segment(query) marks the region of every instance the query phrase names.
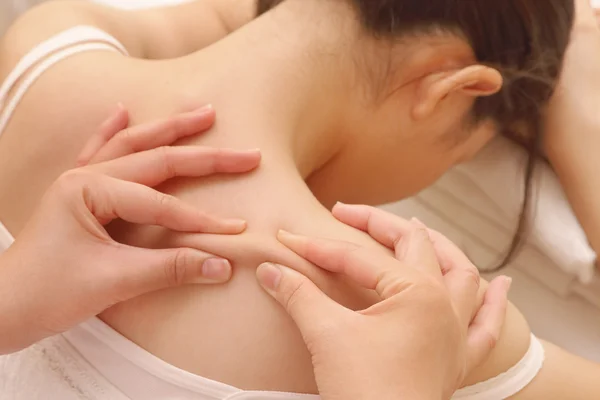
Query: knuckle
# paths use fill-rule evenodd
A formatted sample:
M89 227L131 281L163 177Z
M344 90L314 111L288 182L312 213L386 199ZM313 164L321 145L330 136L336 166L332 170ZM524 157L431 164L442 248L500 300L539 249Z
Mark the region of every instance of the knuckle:
M173 287L178 286L184 283L189 259L189 252L185 250L181 249L174 252L174 253L171 257L167 259L167 263L165 265L165 275L168 287Z
M162 209L163 208L169 208L174 200L174 198L172 196L158 192L159 194L158 201Z
M282 293L283 307L289 312L295 309L299 302L301 302L302 293L302 289L306 283L303 281L299 281L293 285L285 288Z
M135 135L131 128L126 128L118 133L112 140L117 143L130 153L135 153L139 150L136 145Z
M78 190L84 185L88 183L92 180L92 174L82 169L75 169L63 173L59 177L54 183L52 187L53 191L60 195L69 196L73 194L73 192Z
M379 284L381 287L380 293L383 298L389 298L404 291L413 285L404 279L402 279L396 276L389 276L389 274L380 279Z
M282 304L289 314L291 313L299 307L302 307L302 300L306 283L305 279L299 279L297 281L282 285L282 289L280 295L280 300Z
M412 288L418 298L424 303L429 304L433 307L444 307L450 304L450 300L448 296L447 291L444 284L433 278L428 276L425 276L415 282Z
M390 236L393 247L393 248L396 252L396 254L400 254L398 252L402 243L402 239L405 237L399 232L395 232L390 235Z
M219 148L209 150L211 151L206 154L206 158L205 160L206 164L206 168L210 171L218 171L222 168L222 164L221 160L224 156L224 150Z
M156 136L160 136L162 143L173 143L177 138L181 129L177 120L173 118L169 118L162 120L160 120L147 126L147 128L141 134L147 139Z
M156 201L157 205L154 220L155 225L162 225L165 221L165 219L172 208L175 207L176 200L173 196L158 192L156 192L156 197L157 195Z
M498 343L499 339L497 336L486 330L482 333L484 335L483 342L488 350L492 350L495 349Z
M173 163L173 158L171 157L172 149L168 146L161 146L154 150L158 155L159 162L162 166L165 177L168 179L176 177L176 169Z
M471 264L465 268L464 267L464 271L465 279L472 281L478 288L480 285L481 279L479 271L473 264Z

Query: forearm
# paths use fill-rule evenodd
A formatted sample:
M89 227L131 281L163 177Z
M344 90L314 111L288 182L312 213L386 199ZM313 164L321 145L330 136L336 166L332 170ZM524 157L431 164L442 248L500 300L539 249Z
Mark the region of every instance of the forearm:
M585 231L592 246L596 252L600 252L600 159L598 155L600 146L600 29L586 26L574 31L572 41L568 53L568 62L565 68L560 86L551 104L546 123L545 151L563 186L577 216Z
M598 156L600 149L600 124L591 124L585 128L589 133L585 134L590 138L580 143L575 140L565 142L563 148L557 152L548 151L548 156L559 178L576 215L586 234L590 244L596 253L600 255L600 160Z

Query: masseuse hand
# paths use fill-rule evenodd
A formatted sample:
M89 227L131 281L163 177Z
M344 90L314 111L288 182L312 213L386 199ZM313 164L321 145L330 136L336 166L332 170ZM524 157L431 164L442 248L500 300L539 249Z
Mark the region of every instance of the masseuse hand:
M477 307L478 271L461 252L445 243L438 243L446 268L443 273L429 231L419 222L409 222L370 207L337 205L333 214L343 222L367 232L382 244L395 251L395 257L383 255L349 243L303 237L281 232L278 240L296 253L327 271L345 276L364 288L376 290L382 301L367 309L356 312L343 307L326 296L306 277L286 267L270 264L262 264L257 271L258 279L265 289L279 301L297 324L311 354L319 392L324 400L378 399L449 399L470 371L484 361L500 334L507 306L507 292L511 282L505 276L490 283L482 308Z
M197 250L180 248L176 249L154 250L130 247L113 241L103 226L118 217L131 223L158 225L177 231L237 234L245 229L245 221L224 219L206 214L191 206L150 188L176 176L195 177L218 173L242 173L254 169L261 159L258 151L238 151L197 147L166 147L147 149L168 144L181 137L197 133L215 117L211 109L181 115L169 120L130 129L113 137L115 128L123 125L126 113L120 110L92 140L96 143L86 147L89 161L100 156L110 160L116 153L124 157L65 172L48 190L31 219L11 247L0 258L0 352L5 353L23 348L43 338L66 330L115 304L151 291L182 284L202 284L228 281L232 269L227 261Z

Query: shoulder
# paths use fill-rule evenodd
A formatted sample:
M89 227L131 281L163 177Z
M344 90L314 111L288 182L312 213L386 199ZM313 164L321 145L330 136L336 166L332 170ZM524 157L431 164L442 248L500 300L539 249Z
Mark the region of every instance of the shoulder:
M125 46L130 54L139 53L142 46L141 39L123 27L122 21L125 17L125 11L116 10L89 2L73 0L60 0L47 2L34 7L24 14L13 23L6 33L0 40L0 75L5 75L7 69L11 69L15 64L35 46L53 36L75 26L89 25L107 33ZM131 24L136 25L135 21Z

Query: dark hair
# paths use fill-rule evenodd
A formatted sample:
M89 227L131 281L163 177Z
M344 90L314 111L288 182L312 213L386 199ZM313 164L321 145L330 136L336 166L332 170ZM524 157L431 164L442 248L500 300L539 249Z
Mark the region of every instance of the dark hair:
M534 167L538 156L543 128L543 110L553 93L561 70L574 18L574 0L345 0L353 4L363 25L369 33L385 38L413 34L434 34L440 32L447 32L461 35L471 44L478 62L498 69L504 76L504 88L494 96L477 98L471 115L475 122L492 118L502 133L524 146L529 154L524 173L525 189L523 205L515 237L501 266L506 265L519 250L526 227L527 216L530 206ZM285 0L258 0L257 10L259 15L280 4Z

